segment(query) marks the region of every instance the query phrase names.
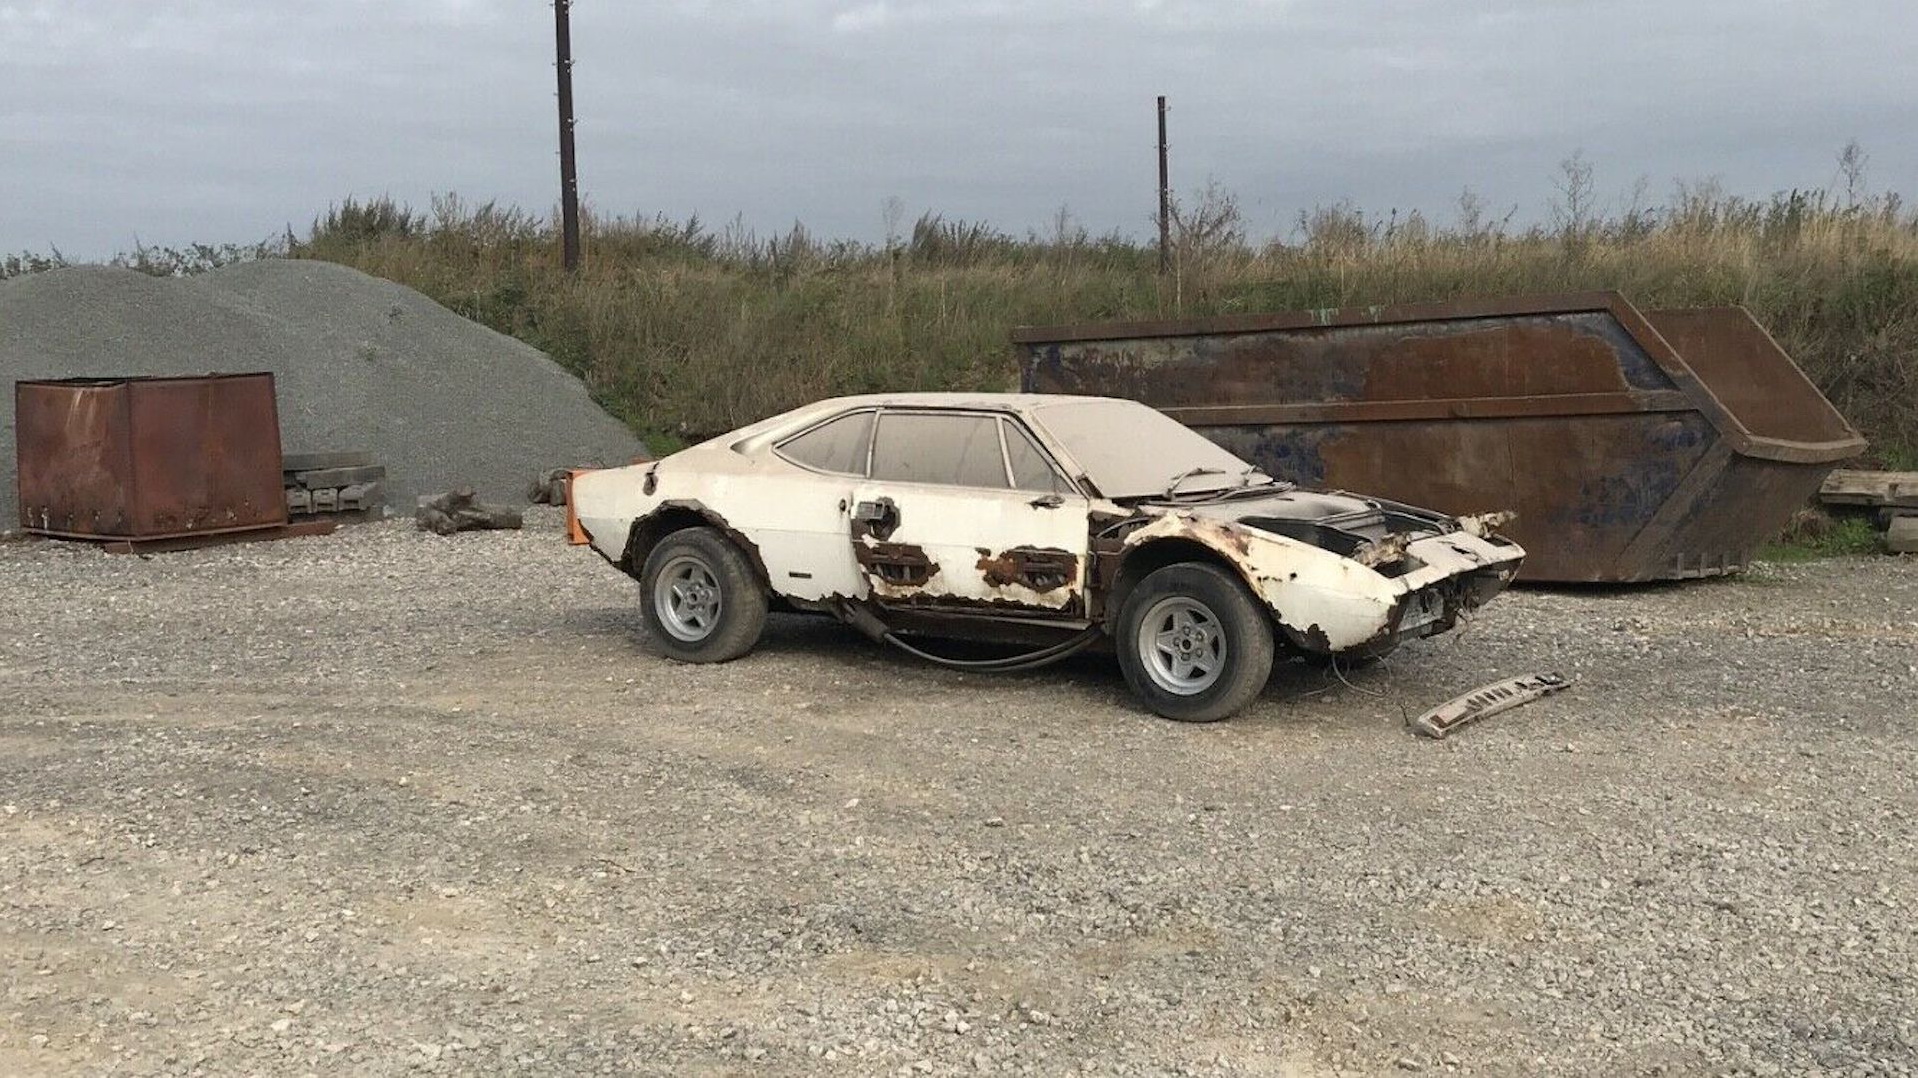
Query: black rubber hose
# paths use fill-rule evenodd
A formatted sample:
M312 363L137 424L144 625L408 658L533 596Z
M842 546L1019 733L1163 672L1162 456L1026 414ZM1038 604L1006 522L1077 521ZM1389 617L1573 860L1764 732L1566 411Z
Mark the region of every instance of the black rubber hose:
M1058 662L1085 649L1098 639L1101 630L1094 626L1067 640L1027 654L994 659L976 660L964 660L935 655L906 642L895 633L888 632L882 637L885 641L919 658L946 667L984 672L1003 673L1035 669Z
M1078 634L1062 642L1025 654L985 660L962 660L936 655L908 643L865 607L842 600L833 605L841 619L875 640L885 642L926 661L950 668L986 672L1012 672L1038 668L1065 659L1096 642L1103 631L1097 626L1090 626Z

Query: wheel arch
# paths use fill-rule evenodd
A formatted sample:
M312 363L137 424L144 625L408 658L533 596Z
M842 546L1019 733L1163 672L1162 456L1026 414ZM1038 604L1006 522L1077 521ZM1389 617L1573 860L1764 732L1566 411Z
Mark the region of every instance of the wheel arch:
M1182 535L1151 539L1130 547L1125 551L1105 596L1101 619L1109 632L1116 631L1120 615L1127 600L1140 582L1157 570L1171 565L1194 562L1218 567L1243 586L1256 605L1270 620L1274 620L1272 612L1242 567L1217 549L1197 539Z
M770 591L770 578L759 549L747 536L733 527L719 514L697 500L675 499L661 503L647 514L633 521L618 566L635 579L640 577L647 559L660 542L676 532L695 527L712 527L744 554L759 583Z

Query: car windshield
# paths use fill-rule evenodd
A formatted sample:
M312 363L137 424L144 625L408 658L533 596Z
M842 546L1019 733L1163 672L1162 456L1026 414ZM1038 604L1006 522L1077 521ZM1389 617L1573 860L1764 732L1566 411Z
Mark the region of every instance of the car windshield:
M1031 417L1070 453L1105 498L1120 499L1225 490L1269 480L1249 464L1162 413L1137 402L1113 399L1084 399L1043 403L1032 409Z

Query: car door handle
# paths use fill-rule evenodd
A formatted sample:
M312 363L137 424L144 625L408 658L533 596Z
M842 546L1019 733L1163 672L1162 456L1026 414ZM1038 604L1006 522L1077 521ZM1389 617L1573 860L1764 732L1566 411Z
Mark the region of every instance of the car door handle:
M1049 509L1058 508L1064 504L1064 497L1056 492L1046 494L1031 500L1028 504L1032 507Z

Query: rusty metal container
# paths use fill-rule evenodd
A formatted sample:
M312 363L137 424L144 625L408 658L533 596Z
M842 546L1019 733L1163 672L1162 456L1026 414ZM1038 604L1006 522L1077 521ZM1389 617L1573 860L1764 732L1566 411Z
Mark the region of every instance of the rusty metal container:
M1509 530L1529 551L1522 576L1534 581L1621 582L1706 576L1737 570L1810 498L1835 463L1859 453L1866 443L1744 309L1734 308L1640 312L1615 292L1416 306L1340 309L1169 322L1091 324L1015 329L1026 391L1125 396L1158 407L1277 477L1308 485L1359 491L1456 513L1509 509L1520 514Z
M273 377L270 372L192 377L74 379L18 382L15 386L15 418L21 527L45 536L98 540L170 540L225 536L287 524L281 473L281 445Z

